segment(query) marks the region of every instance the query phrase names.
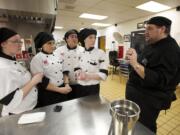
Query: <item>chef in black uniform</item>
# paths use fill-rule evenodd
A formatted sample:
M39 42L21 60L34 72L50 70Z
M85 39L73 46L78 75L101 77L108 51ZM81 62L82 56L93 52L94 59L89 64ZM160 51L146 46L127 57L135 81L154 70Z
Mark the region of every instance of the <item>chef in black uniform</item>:
M3 106L2 111L2 116L4 116L14 114L18 114L27 111L31 110L36 106L37 102L37 93L38 93L36 88L35 85L42 81L43 74L42 73L38 73L32 77L29 71L18 62L15 57L16 54L21 52L22 43L20 35L18 34L14 31L8 28L0 28L0 102Z
M176 41L170 36L171 20L164 17L158 16L150 19L147 23L145 34L145 38L148 44L145 48L142 54L138 57L135 50L131 48L127 51L126 57L130 64L133 69L130 73L126 88L126 98L135 102L140 106L141 110L139 121L150 129L154 132L157 132L156 121L161 110L165 110L170 108L172 100L175 100L175 96L174 92L179 81L180 73L180 49Z
M100 49L94 47L96 39L97 32L95 29L85 28L81 30L79 34L79 38L82 45L85 49L83 53L80 56L79 64L78 65L75 69L78 82L80 86L79 87L79 97L87 96L90 95L99 94L100 90L100 81L106 79L108 75L108 59L104 51Z
M30 64L30 68L33 75L39 72L43 72L44 73L44 77L43 78L42 83L38 84L39 93L38 94L38 106L36 107L40 107L60 102L66 101L67 99L67 95L71 90L70 85L69 87L69 82L67 74L68 74L68 70L64 68L64 62L61 58L54 55L53 52L55 48L54 44L54 39L53 35L45 32L42 32L38 33L34 40L37 53L33 58Z
M58 57L62 57L64 61L65 66L69 71L69 75L68 73L69 79L69 84L72 89L73 90L69 93L68 94L68 99L70 100L75 98L78 97L77 90L78 92L78 86L77 81L75 77L75 74L74 69L77 63L79 63L79 58L80 54L84 51L84 47L79 46L78 43L78 31L74 29L71 29L66 32L64 36L64 40L66 41L66 45L58 47L54 52L54 54L58 56Z

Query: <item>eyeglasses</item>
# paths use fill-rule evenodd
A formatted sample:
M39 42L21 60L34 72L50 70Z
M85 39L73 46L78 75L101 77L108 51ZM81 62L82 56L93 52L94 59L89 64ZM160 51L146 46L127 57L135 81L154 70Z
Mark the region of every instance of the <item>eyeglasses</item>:
M22 41L16 40L15 41L11 40L7 40L7 42L14 43L12 44L22 45L24 43Z

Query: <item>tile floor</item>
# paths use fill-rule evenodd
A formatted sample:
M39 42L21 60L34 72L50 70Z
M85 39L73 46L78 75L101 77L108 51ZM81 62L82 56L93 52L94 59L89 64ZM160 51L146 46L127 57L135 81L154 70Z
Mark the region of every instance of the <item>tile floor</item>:
M157 122L158 129L157 134L158 135L180 135L180 88L177 88L176 92L177 98L177 100L172 104L171 109L167 110L165 115L165 111L162 111L159 116ZM102 82L101 85L101 95L107 99L108 101L112 101L116 99L124 98L125 92L125 84L127 80L128 79L120 75L113 75L113 79L111 74L109 76L106 81Z

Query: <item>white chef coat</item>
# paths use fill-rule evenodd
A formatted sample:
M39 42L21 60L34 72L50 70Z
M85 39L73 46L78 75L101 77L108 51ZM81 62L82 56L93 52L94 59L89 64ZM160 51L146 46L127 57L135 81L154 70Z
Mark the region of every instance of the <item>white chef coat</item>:
M5 96L9 101L4 106L3 104L2 115L3 116L9 115L9 113L16 114L21 113L25 111L32 110L35 106L37 103L37 90L34 86L32 89L24 99L23 98L23 92L21 88L29 81L31 80L31 74L18 62L14 60L7 59L2 57L0 57L0 98L1 102ZM8 96L9 94L13 92L14 90L14 94L11 95L13 96Z
M89 73L98 74L101 79L104 80L106 79L108 74L107 75L108 71L108 64L109 64L107 55L105 53L103 50L95 48L91 48L88 50L84 50L84 52L80 55L80 59L79 64L76 68L76 69L80 68L83 71L87 73ZM100 83L100 80L78 80L78 82L79 84L84 86L91 85L95 85Z
M75 74L74 69L77 64L78 63L79 63L80 54L84 51L84 48L80 46L75 47L77 48L72 49L68 48L66 44L65 46L58 47L54 52L54 54L58 56L59 57L63 57L64 63L65 63L65 67L69 70L69 81L70 85L77 84L77 82L75 78Z
M31 61L30 65L30 69L33 75L34 74L35 74L39 72L43 72L44 76L48 78L50 83L54 84L55 86L59 86L63 84L64 83L63 76L63 72L67 71L67 69L64 69L64 63L63 59L60 59L60 57L58 57L53 54L46 54L42 52L40 52L34 56Z

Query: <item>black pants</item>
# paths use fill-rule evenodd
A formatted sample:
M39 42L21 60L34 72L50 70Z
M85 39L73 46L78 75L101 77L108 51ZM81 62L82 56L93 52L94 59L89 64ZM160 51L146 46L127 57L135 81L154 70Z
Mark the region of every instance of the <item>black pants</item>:
M46 89L38 89L38 102L36 108L39 107L41 107L57 103L65 101L67 101L67 99L68 99L66 94L62 94L57 92L50 91ZM62 86L58 86L60 87L64 87L64 85L60 85Z
M76 96L77 98L86 96L99 94L100 90L100 85L98 84L96 85L91 85L85 86L79 85L77 91L76 92Z
M142 94L135 88L131 86L127 85L126 88L126 99L130 100L138 104L141 110L139 121L148 128L155 133L156 133L157 129L157 126L156 121L161 110L154 107L147 102L143 95L144 94Z
M77 97L78 93L77 95L79 89L79 85L77 84L73 84L75 85L70 85L70 86L72 89L73 90L69 93L68 93L67 97L68 95L68 100L71 100L79 97Z

